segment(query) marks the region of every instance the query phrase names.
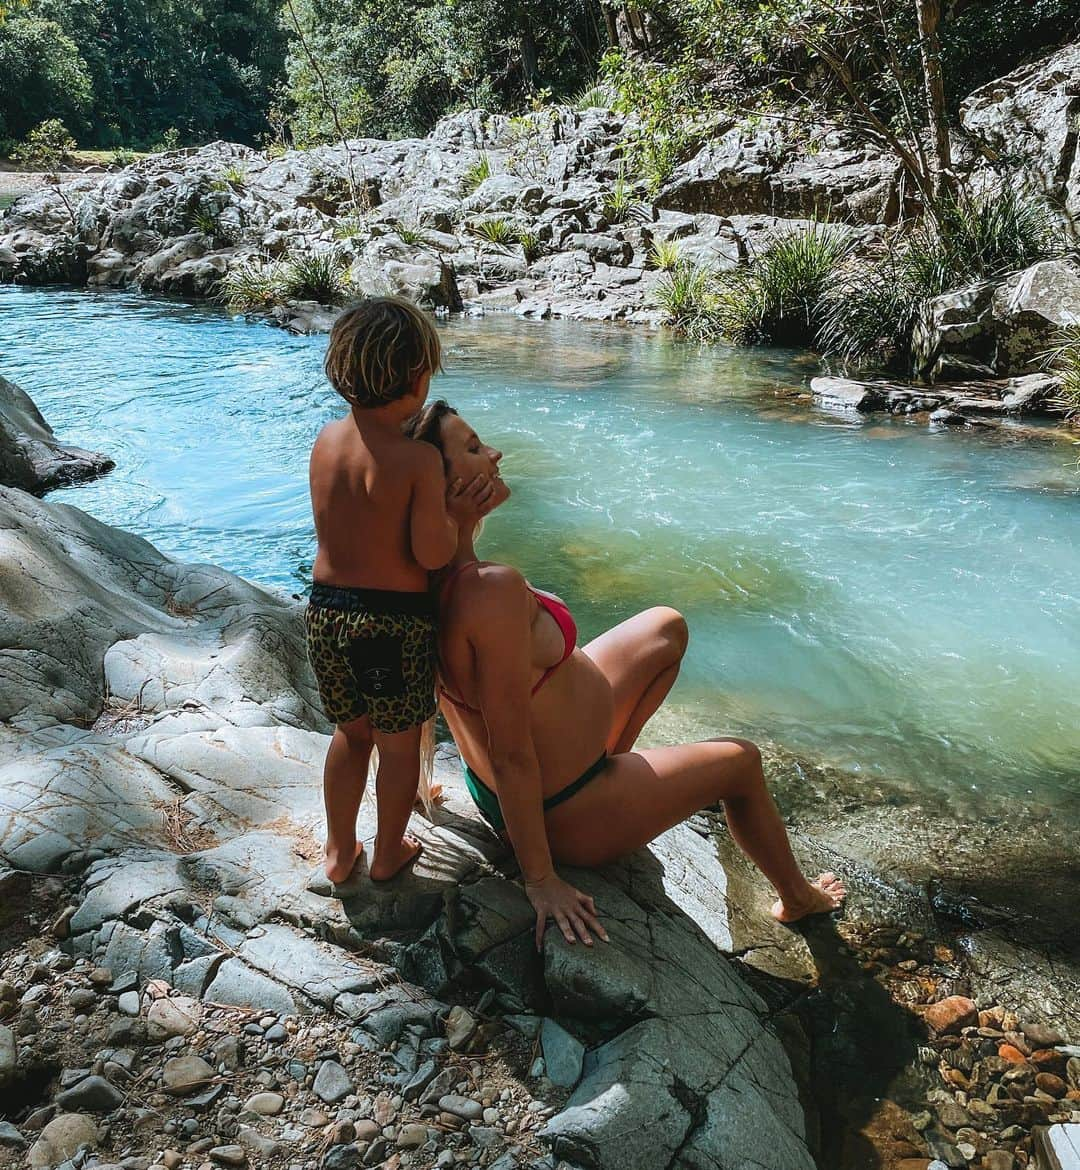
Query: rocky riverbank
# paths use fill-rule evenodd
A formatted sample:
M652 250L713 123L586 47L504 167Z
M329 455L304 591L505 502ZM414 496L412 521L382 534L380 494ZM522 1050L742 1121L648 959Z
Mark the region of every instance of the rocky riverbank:
M768 890L730 842L720 817L694 818L619 865L570 876L598 900L614 944L586 951L549 934L541 957L531 947L531 913L508 855L480 823L447 752L438 767L445 800L418 828L427 850L413 873L378 889L361 876L335 890L321 877L319 772L327 735L304 656L299 606L211 566L179 565L137 538L13 488L1 488L0 714L0 889L0 1074L11 1094L0 1145L37 1165L212 1166L343 1166L653 1167L856 1168L869 1147L889 1166L924 1170L932 1157L985 1170L1027 1166L1036 1123L1075 1119L1075 1071L1051 1041L1080 1038L1067 892L1051 878L1069 848L1044 827L1045 859L1029 852L1040 813L1010 827L1043 877L1021 923L1008 917L1023 880L976 810L937 810L923 792L855 781L768 748L767 763L805 864L841 868L854 888L849 921L789 932L767 917ZM973 1003L946 1028L933 1021L957 995ZM366 804L360 831L374 835L373 809Z
M143 158L119 173L78 178L19 199L0 223L0 279L125 287L188 297L216 296L227 287L241 303L295 331L328 330L340 297L396 291L440 312L512 311L528 317L556 316L655 325L663 318L656 291L665 276L656 248L676 243L681 260L723 271L751 262L769 240L824 215L849 225L863 254L879 254L901 212L901 175L897 161L827 127L798 141L767 125L719 123L708 141L651 196L626 179L623 159L636 124L613 110L552 107L513 118L476 109L445 118L423 139L365 140L271 156L225 142ZM1060 412L1055 393L1027 396L1021 404L995 391L995 380L1038 373L1040 357L1062 327L1080 318L1080 270L1068 255L934 298L916 332L915 366L928 382L963 383L980 410ZM969 96L955 150L958 166L973 192L1028 185L1062 208L1062 240L1076 238L1070 215L1080 189L1071 124L1080 77L1080 50L1069 46Z

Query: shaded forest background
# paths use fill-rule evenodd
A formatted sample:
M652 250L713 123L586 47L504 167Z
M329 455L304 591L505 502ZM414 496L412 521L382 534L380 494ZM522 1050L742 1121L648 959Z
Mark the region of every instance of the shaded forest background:
M641 116L648 147L639 162L654 187L690 147L704 117L784 115L835 101L836 75L816 61L814 44L836 45L883 118L895 117L904 98L892 72L876 78L883 52L863 52L868 43L892 53L900 74L919 70L915 0L643 0L627 5L588 0L168 0L0 0L0 153L8 153L41 122L56 118L82 148L142 150L228 139L262 147L308 146L337 137L325 98L329 92L349 135L393 137L424 134L442 114L474 106L513 112L548 101L610 104ZM947 98L952 109L968 90L1077 35L1080 0L960 0L942 7L942 51Z

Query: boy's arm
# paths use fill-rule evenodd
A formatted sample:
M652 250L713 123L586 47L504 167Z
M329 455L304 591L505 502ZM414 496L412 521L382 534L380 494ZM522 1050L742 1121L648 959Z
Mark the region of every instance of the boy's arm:
M410 539L413 556L424 569L432 571L442 568L451 560L457 547L458 527L446 510L446 482L441 457L435 448L427 444L415 443L416 472L410 506Z

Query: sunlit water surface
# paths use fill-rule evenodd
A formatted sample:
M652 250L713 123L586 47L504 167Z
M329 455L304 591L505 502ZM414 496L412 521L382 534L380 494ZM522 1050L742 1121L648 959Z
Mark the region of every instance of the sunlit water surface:
M570 602L585 639L652 603L676 605L688 618L693 639L685 670L664 714L648 729L653 740L741 731L868 774L905 777L952 794L997 790L1075 810L1080 789L1080 499L1075 448L1059 441L1005 441L891 420L844 420L783 399L782 391L804 387L815 366L791 353L697 348L629 330L497 317L444 326L445 370L433 389L456 405L485 439L502 448L513 499L486 523L483 554L511 562ZM272 587L302 593L314 552L305 471L315 432L342 407L320 373L325 337L300 338L214 310L126 295L0 287L0 372L29 391L62 439L111 454L118 468L99 482L50 495L143 536L177 558L214 562Z

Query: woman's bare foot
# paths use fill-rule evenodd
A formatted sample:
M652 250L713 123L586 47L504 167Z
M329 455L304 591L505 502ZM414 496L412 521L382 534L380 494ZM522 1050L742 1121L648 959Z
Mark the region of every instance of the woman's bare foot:
M826 872L813 881L807 883L805 896L797 899L780 899L772 906L771 913L781 923L790 924L815 914L830 913L840 908L846 897L846 890L841 879L831 872Z
M410 834L405 834L403 838L393 846L383 847L376 838L374 855L369 871L370 879L377 882L390 880L415 860L423 850L422 844Z
M351 845L342 848L334 847L328 841L325 850L324 871L328 879L335 884L340 884L346 881L352 873L357 863L363 854L364 848L362 843L354 841Z

